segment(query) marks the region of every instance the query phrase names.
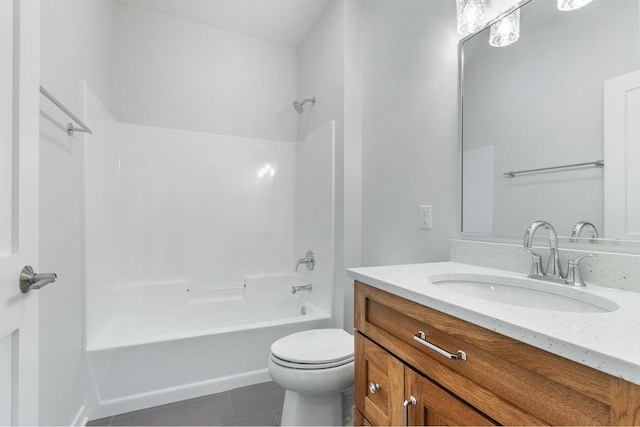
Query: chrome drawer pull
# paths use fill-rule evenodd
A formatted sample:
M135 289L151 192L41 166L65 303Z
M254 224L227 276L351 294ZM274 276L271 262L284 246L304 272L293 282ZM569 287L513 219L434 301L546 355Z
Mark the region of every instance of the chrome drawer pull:
M368 387L371 394L374 394L380 389L380 385L376 383L377 384L371 383L370 382Z
M431 349L448 358L453 360L457 360L466 361L467 357L465 352L461 350L458 350L457 354L452 354L432 344L426 340L426 335L423 331L419 331L413 338L417 342Z
M416 406L417 402L416 398L414 396L410 396L409 399L405 400L403 404L404 409L403 418L403 426L406 427L408 426L408 407L409 405Z

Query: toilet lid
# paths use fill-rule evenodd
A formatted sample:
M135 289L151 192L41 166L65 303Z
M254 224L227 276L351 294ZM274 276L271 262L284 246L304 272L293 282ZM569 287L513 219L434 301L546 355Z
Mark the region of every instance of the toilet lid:
M340 329L317 329L295 333L280 339L273 343L271 347L271 351L272 355L281 360L299 364L314 365L325 365L352 359L354 354L354 339L352 335L345 331Z

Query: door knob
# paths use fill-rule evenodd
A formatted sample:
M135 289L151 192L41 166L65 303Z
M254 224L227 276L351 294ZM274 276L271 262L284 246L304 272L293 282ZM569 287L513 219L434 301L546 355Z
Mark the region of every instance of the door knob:
M20 276L19 285L22 293L27 293L31 290L36 290L41 288L51 283L54 283L57 279L57 275L54 273L45 273L39 274L35 273L31 266L25 266L22 270Z

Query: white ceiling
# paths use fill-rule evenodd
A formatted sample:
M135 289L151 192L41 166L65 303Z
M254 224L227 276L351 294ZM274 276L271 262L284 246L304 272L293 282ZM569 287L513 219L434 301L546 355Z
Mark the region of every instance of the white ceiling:
M255 37L266 40L291 46L296 46L302 41L330 0L117 0L122 4L152 10L190 21Z

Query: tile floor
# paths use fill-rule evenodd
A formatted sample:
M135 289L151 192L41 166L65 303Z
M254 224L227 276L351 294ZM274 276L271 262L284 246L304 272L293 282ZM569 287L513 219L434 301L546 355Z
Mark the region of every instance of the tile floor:
M273 382L269 382L202 397L151 408L90 421L87 426L193 426L197 425L206 426L278 426L280 422L285 391Z

